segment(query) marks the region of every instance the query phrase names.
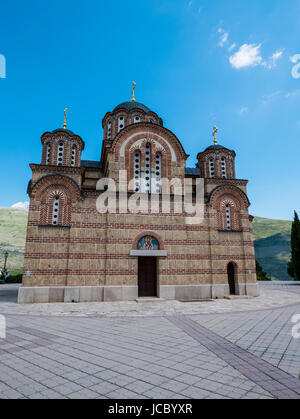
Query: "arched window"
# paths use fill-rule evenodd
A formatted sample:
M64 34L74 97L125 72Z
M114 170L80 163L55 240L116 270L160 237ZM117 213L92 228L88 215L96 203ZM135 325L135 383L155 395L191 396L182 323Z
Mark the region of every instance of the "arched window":
M71 162L71 166L73 166L73 168L76 164L76 153L77 149L75 145L73 145L72 149Z
M54 225L58 225L59 215L59 210L60 198L57 196L56 196L53 201L53 205L52 220L52 224Z
M140 187L141 169L141 155L140 151L136 151L134 155L134 176L135 182L134 180L135 189L134 187L135 192L139 192L140 191Z
M144 182L143 188L143 192L148 193L152 192L151 191L151 146L149 143L146 145L145 160L145 171L143 175L143 184Z
M48 165L50 161L51 145L52 144L48 143L46 149L46 165Z
M222 178L226 178L227 176L227 174L226 161L224 157L222 157L221 162L222 174Z
M210 159L209 162L209 172L210 178L214 178L215 174L214 160L212 159Z
M133 178L134 176L134 191L137 192L151 194L149 193L160 194L162 189L162 154L158 151L152 159L152 147L150 143L147 143L145 147L145 153L141 152L137 149L134 153ZM141 160L143 155L144 161Z
M118 119L118 132L119 132L124 128L125 124L124 120L125 122L124 116L120 116Z
M226 222L227 230L231 230L232 228L231 211L231 207L228 203L226 206Z
M162 169L162 158L161 153L157 153L156 155L155 164L155 193L161 193L161 187Z
M141 120L140 116L136 115L134 118L134 123L138 123L142 121Z
M64 149L64 144L62 141L61 144L60 142L58 146L57 159L57 164L58 166L62 166L63 165Z
M240 206L238 202L232 198L227 197L220 203L220 207L217 209L218 225L218 229L222 231L241 231L241 221Z
M109 120L107 124L107 139L110 140L111 138L111 120Z

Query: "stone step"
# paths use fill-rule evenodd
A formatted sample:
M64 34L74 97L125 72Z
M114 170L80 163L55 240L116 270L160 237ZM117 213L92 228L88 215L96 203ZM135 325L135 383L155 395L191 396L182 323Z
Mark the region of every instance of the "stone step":
M166 299L155 297L140 297L135 300L138 303L153 303L164 302L165 300Z
M248 296L232 295L231 295L224 296L224 299L231 300L240 300L247 299L251 299L254 297Z

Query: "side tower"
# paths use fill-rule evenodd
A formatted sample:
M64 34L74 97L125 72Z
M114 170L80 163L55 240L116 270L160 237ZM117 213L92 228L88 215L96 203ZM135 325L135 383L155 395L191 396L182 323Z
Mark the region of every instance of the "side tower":
M213 133L214 137L214 145L207 148L197 156L200 175L204 179L206 208L210 226L210 241L212 284L214 292L214 297L224 297L224 284L228 285L228 290L225 286L225 294L258 296L259 292L256 277L256 270L252 224L253 218L248 211L250 204L247 195L247 188L248 180L236 179L235 162L236 153L217 143L216 137L217 129L215 128Z
M80 165L81 161L81 153L84 148L84 143L82 139L71 131L66 129L66 125L64 122L64 129L57 129L51 132L44 133L41 138L42 148L41 164L31 164L32 176L28 186L28 194L30 198L30 203L24 263L23 287L62 286L67 284L68 259L72 210L82 200L81 191L82 178ZM25 301L21 297L22 302L33 302L34 296L25 291ZM39 301L44 302L40 295Z

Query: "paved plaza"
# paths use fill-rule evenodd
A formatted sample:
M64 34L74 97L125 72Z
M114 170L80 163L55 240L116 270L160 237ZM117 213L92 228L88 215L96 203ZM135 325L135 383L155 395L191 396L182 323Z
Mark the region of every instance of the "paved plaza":
M292 338L292 316L300 313L300 284L284 283L261 283L261 297L251 299L240 298L205 302L148 301L123 303L59 304L16 305L17 285L0 285L0 314L5 316L7 323L7 339L0 339L0 398L54 399L58 398L121 399L213 399L217 398L252 399L300 398L300 339Z

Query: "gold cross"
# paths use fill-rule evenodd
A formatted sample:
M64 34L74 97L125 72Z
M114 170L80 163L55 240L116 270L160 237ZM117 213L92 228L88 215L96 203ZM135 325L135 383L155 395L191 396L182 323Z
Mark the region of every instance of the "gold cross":
M67 127L67 108L65 108L64 113L65 118L64 119L63 128L66 129Z
M132 95L131 102L135 102L135 97L134 93L136 85L135 81L134 83L133 81Z
M216 133L217 134L218 133L218 129L215 125L213 131L213 133L212 134L214 138L214 144L217 145Z

